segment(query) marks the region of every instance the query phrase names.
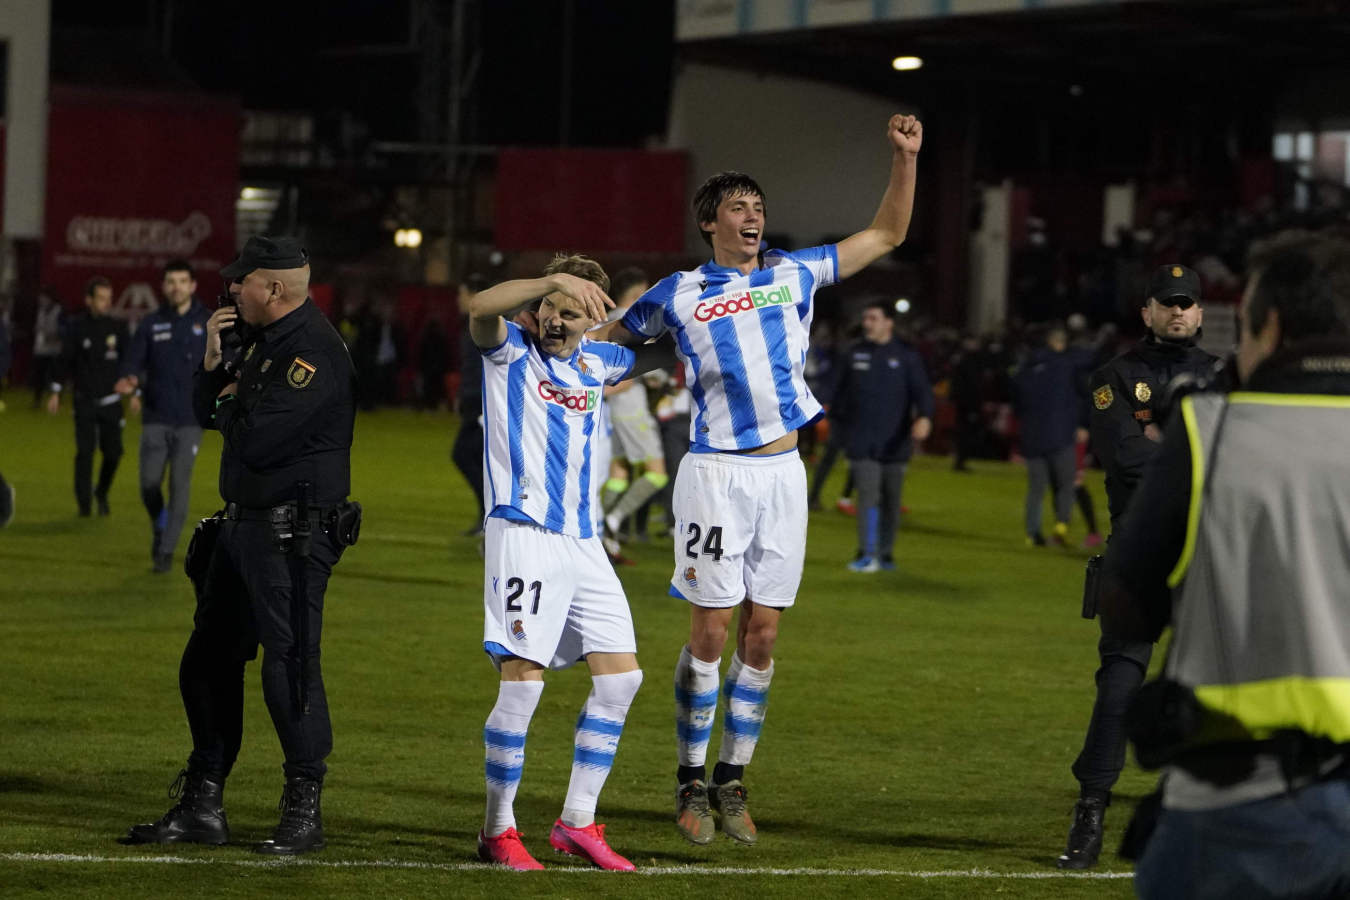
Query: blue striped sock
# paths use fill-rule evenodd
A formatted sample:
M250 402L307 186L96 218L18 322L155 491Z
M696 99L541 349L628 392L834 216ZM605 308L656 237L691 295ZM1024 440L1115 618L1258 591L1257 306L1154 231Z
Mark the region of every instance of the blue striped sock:
M719 756L719 762L742 766L750 763L760 735L767 707L768 694L773 672L773 663L765 670L755 669L743 663L738 654L734 654L729 666L723 688L726 703L722 741Z
M700 767L705 765L707 748L715 718L718 698L719 662L707 662L694 657L687 646L682 651L675 673L675 687L678 764L682 767Z
M540 698L544 683L539 681L501 681L497 701L484 726L486 798L485 835L494 837L515 826L513 803L523 772L524 750L529 723Z
M575 731L572 771L561 819L568 827L581 828L593 823L598 797L611 770L628 711L642 681L642 671L634 670L623 673L593 676L593 689L582 709Z

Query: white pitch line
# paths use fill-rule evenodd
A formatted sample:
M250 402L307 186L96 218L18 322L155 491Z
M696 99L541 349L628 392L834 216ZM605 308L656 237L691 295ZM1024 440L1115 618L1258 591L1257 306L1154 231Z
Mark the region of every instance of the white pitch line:
M829 869L804 867L780 868L689 866L648 866L638 868L636 874L651 876L702 876L734 875L844 877L882 877L926 879L955 878L994 880L1027 880L1072 879L1111 880L1131 878L1130 872L999 872L987 869L951 870ZM497 867L481 863L437 863L391 860L325 860L305 857L268 860L222 859L170 856L105 856L86 854L43 853L3 853L0 860L20 862L91 863L121 863L235 866L257 868L300 866L327 868L362 868L428 870L454 872L477 871L481 872L494 871ZM587 874L598 870L577 866L560 866L547 871Z

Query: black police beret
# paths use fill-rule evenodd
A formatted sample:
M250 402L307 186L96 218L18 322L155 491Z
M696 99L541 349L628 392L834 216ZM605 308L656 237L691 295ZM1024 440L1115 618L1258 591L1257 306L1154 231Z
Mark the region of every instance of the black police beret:
M305 248L295 238L254 236L248 239L238 257L221 269L221 275L228 279L240 278L257 269L284 270L300 268L308 264L309 256Z
M1149 281L1146 298L1155 300L1166 305L1167 300L1174 297L1184 297L1198 303L1201 298L1201 285L1199 276L1193 269L1177 264L1167 264L1156 269Z

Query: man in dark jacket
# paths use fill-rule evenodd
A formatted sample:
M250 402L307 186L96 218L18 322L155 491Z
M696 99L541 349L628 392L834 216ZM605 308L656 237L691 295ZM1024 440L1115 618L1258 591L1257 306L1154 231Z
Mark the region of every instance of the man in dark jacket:
M920 355L894 335L894 309L882 300L866 306L862 318L863 339L852 345L842 358L830 417L846 433L844 448L858 493L857 507L858 553L849 570L864 573L894 570L893 552L904 474L916 442L924 441L931 432L935 401Z
M1058 545L1066 546L1068 525L1073 506L1077 433L1086 433L1086 410L1077 386L1079 375L1091 366L1093 351L1089 349L1069 349L1066 330L1056 323L1047 330L1043 346L1037 348L1019 368L1013 378L1015 409L1019 419L1021 451L1028 469L1028 487L1025 505L1025 526L1028 545L1045 545L1041 529L1041 505L1047 485L1053 487L1055 519L1053 538Z
M1153 273L1141 315L1150 332L1136 345L1092 375L1091 433L1093 450L1105 469L1112 532L1121 522L1149 461L1157 453L1168 411L1163 405L1168 383L1181 374L1208 379L1218 359L1195 345L1202 320L1199 277L1193 270L1179 265L1164 265ZM1147 672L1153 646L1150 641L1126 640L1103 635L1098 642L1100 665L1096 673L1096 698L1084 745L1072 768L1081 789L1066 847L1056 862L1060 868L1081 869L1095 865L1102 845L1105 809L1125 761L1125 714Z
M120 367L119 393L135 393L130 403L133 414L143 405L143 421L140 445L140 493L152 525L151 555L154 573L168 573L172 567L173 554L188 513L191 477L203 433L192 407L193 372L201 366L206 344L207 309L194 298L196 283L191 265L182 259L165 264L162 275L163 306L141 320ZM162 487L167 471L169 496L167 507Z
M64 336L61 363L48 400L48 411L54 415L59 411L62 382L68 377L73 383L73 400L77 450L75 458L75 492L80 516L90 516L92 502L97 501L98 515L109 515L108 494L123 451L122 430L124 424L122 400L115 388L120 361L128 342L126 322L111 316L112 286L109 280L97 275L87 283L85 293L87 313L71 321ZM103 455L97 486L92 485L93 454L96 444Z

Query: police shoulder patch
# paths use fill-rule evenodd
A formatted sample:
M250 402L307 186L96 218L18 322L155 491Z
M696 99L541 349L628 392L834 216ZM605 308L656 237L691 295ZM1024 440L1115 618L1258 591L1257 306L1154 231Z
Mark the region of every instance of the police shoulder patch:
M297 356L292 363L287 373L287 381L293 387L299 389L306 387L312 379L316 371L316 367Z
M1105 410L1114 402L1114 396L1110 384L1100 386L1093 391L1093 398L1094 406L1099 410Z

